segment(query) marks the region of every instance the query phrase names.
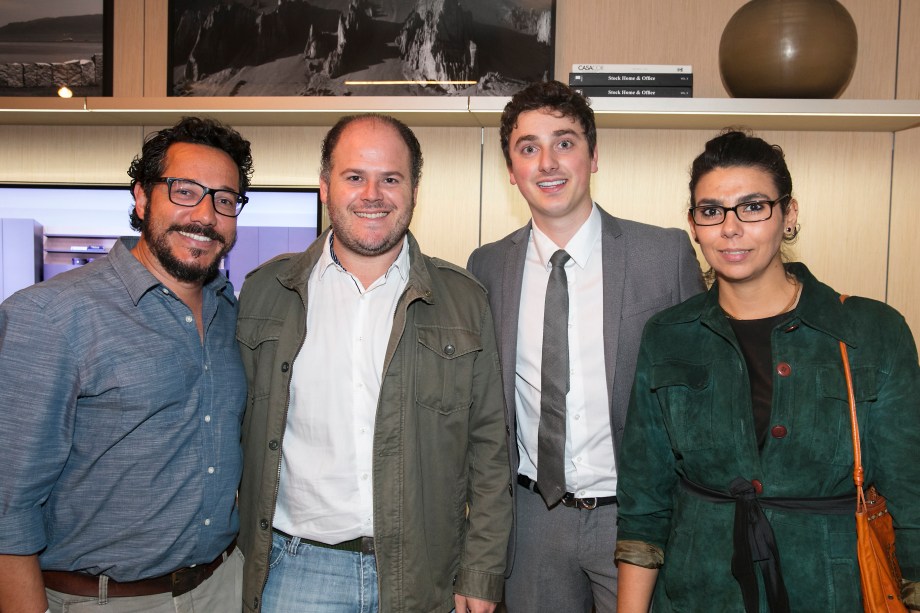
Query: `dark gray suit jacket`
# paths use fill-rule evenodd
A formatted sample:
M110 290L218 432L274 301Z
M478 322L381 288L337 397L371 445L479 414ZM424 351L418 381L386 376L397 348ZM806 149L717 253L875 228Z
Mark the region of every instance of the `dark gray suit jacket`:
M667 229L616 218L601 210L602 223L603 325L607 385L610 402L610 420L615 455L620 446L643 326L651 316L702 291L704 287L698 262L686 232L675 229ZM513 478L518 473L519 457L516 435L515 377L517 334L524 264L531 228L530 223L500 240L478 248L471 254L467 267L488 290L500 354L506 411L508 443Z

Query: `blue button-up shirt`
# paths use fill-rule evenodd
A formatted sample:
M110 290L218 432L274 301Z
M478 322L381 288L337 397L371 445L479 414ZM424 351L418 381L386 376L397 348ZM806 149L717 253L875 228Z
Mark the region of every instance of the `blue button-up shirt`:
M159 575L216 558L238 532L238 518L235 500L241 473L240 425L246 397L246 383L235 340L236 301L231 286L221 274L203 288L203 343L190 309L159 281L119 242L107 257L16 293L0 307L0 553L25 555L39 553L42 569L102 573L118 581L130 581Z

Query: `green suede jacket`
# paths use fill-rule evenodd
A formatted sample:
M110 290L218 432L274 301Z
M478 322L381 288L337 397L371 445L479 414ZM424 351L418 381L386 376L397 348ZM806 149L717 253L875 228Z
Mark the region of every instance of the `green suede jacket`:
M381 613L446 612L453 608L453 593L494 601L501 600L512 509L500 372L492 319L485 290L462 269L422 254L410 233L409 238L410 275L398 304L386 355L375 424L373 480L375 541ZM291 367L306 337L307 280L329 238L326 232L305 253L280 256L250 273L242 289L237 336L250 388L243 425L244 466L240 491L240 546L245 556L243 601L245 611L258 611L268 571L272 523L278 490L282 447L288 403Z
M846 389L838 341L847 343L853 373L866 483L876 483L887 499L896 526L897 552L906 580L920 580L920 368L913 338L902 316L881 302L855 297L840 305L838 293L815 279L801 263L786 267L804 284L800 301L791 320L772 331L772 346L775 368L770 434L761 453L755 439L747 368L731 328L718 305L718 287L653 316L645 328L618 468L619 525L617 559L653 568L656 556L664 553L653 604L653 611L744 611L740 587L731 574L733 504L710 502L690 494L680 484L681 477L725 494L736 477L762 483L762 497L831 497L853 493L853 451ZM854 515L826 515L765 509L776 537L786 587L794 612L861 612ZM768 610L760 580L761 611Z

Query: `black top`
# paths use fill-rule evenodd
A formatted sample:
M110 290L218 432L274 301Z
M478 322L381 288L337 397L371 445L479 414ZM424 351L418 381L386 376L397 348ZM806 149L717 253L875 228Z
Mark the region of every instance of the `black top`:
M773 385L773 363L771 339L772 330L791 317L791 311L767 318L748 320L728 319L737 339L749 373L754 424L758 447L762 452L770 426Z

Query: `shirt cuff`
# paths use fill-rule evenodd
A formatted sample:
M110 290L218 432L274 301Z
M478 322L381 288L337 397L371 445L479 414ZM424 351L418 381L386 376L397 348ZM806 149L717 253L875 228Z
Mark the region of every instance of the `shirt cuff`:
M631 540L618 541L615 551L615 560L617 563L622 562L649 569L658 569L663 565L664 557L663 549L655 545L641 541Z
M39 552L46 547L46 538L43 520L40 507L38 506L22 511L12 512L5 516L0 515L0 553L16 555L31 555Z

